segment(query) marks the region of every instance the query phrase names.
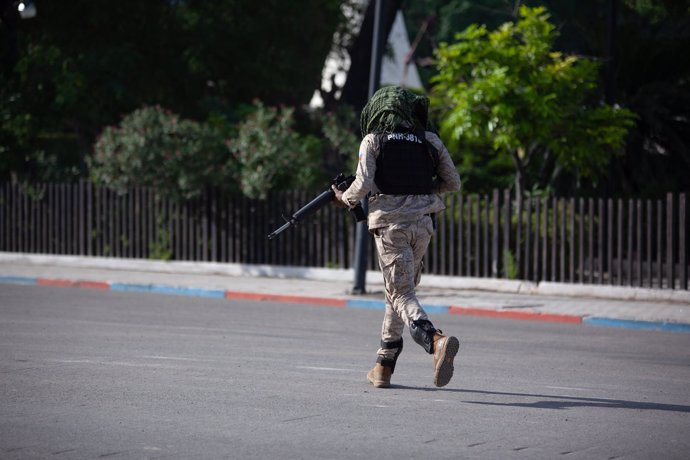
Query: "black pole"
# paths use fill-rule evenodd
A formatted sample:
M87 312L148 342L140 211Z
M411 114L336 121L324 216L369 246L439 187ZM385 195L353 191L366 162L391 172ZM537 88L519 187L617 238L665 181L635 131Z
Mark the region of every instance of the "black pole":
M368 95L370 99L380 86L380 75L384 41L383 32L384 17L383 10L383 0L373 0L375 4L374 20L372 36L372 48L370 66ZM355 273L354 285L352 291L353 294L362 294L366 293L366 271L368 258L369 234L366 221L358 223L356 229L355 252L355 259L354 263ZM366 197L361 201L364 212L368 212L368 201Z

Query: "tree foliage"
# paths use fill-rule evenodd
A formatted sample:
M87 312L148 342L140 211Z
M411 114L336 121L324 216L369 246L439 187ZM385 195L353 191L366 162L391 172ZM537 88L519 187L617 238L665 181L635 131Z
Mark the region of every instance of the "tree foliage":
M247 197L264 199L271 189L290 186L308 188L319 182L320 176L320 141L312 136L302 137L293 129L294 121L294 109L286 107L265 107L258 99L255 103L256 110L239 124L237 137L228 141L228 147L238 165L237 180L242 191Z
M451 149L462 152L465 166L471 167L475 154L503 157L502 165L510 158L514 166L518 191L548 185L555 174L563 169L585 179L596 179L604 170L611 157L622 150L627 129L632 125L632 114L627 110L599 103L596 94L598 64L592 60L553 51L556 31L544 9L522 7L518 21L505 23L492 32L484 26L473 25L456 35L454 43L440 45L436 52L438 73L433 79L433 92L436 105L441 108L441 133Z
M652 196L668 191L684 191L690 186L690 60L681 58L690 46L690 0L617 0L617 22L612 22L609 13L612 0L426 0L422 2L407 2L404 7L409 31L414 36L423 24L428 27L414 55L417 64L422 66L420 74L427 82L436 70L428 64L438 43L452 41L456 31L465 29L471 24L485 25L490 31L516 17L518 5L543 6L547 8L559 33L554 42L554 50L591 58L600 63L599 88L609 87L609 98L636 113L637 119L627 138L623 155L613 157L606 171L609 177L595 185L589 181L576 183L559 181L561 191ZM505 172L511 171L510 164L498 158L485 156L469 171L463 169L462 174L481 184L505 185ZM471 186L472 180L464 183Z
M235 0L202 1L198 0L121 0L114 2L96 2L89 0L57 2L35 0L38 14L34 19L0 23L0 41L11 44L13 58L0 75L0 178L13 176L44 180L58 173L44 168L40 159L54 159L62 168L58 178L67 179L86 173L83 160L92 153L93 143L104 126L117 124L122 117L143 106L159 105L190 119L203 120L213 113L220 113L233 123L241 119L239 108L257 98L270 105L282 104L295 105L306 103L319 83L322 66L330 47L331 38L341 18L338 0L304 0L299 2Z
M226 148L222 134L208 124L185 119L158 106L140 108L124 117L118 125L107 127L95 142L95 155L89 160L92 179L98 184L107 186L122 193L135 186L152 186L161 194L182 200L199 196L207 186L228 190L237 190L235 179L237 175L235 162Z

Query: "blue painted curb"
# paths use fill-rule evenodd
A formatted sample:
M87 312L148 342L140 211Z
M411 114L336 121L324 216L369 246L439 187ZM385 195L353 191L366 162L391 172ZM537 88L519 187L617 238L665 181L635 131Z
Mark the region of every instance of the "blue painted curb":
M3 283L12 284L33 285L37 284L37 278L24 277L16 276L0 276L0 282Z
M583 319L583 324L604 327L612 327L641 330L651 330L677 332L690 332L690 324L678 323L631 320L624 320L599 317L587 317Z
M110 290L114 291L125 292L151 292L151 285L143 285L123 283L110 283Z
M422 308L428 313L435 314L448 314L450 307L448 306L436 305L432 305L422 304Z
M345 306L348 308L381 310L385 309L385 301L375 300L348 299ZM450 306L440 305L422 304L423 309L428 313L437 314L448 314Z
M385 302L377 300L366 300L352 299L348 299L346 303L346 307L350 308L369 309L373 309L378 310L385 309Z
M201 297L212 298L225 298L225 290L213 290L198 288L172 287L161 285L151 285L151 292L172 295L177 295Z
M123 283L110 283L110 289L114 291L125 292L146 292L163 294L213 298L225 298L225 290L212 290L197 288L176 287L164 285L147 285Z

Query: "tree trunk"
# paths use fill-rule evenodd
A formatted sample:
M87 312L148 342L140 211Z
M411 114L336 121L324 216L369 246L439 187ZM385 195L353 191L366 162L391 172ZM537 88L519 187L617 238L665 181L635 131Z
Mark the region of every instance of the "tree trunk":
M341 101L354 107L357 112L361 111L369 98L368 91L369 74L371 65L371 44L374 26L374 11L375 1L371 0L368 4L360 31L349 51L351 63L342 92ZM383 0L382 9L384 20L383 41L386 43L398 10L402 4L402 0Z
M516 192L516 196L521 197L523 196L525 189L525 181L526 181L524 164L518 155L517 149L511 152L511 157L515 166L516 170L515 182Z

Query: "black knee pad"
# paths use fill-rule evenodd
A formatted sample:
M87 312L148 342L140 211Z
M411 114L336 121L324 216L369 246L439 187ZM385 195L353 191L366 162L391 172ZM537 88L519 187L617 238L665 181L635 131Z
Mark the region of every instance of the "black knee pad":
M432 354L433 352L433 338L436 331L431 322L427 320L416 320L411 323L409 328L411 336L415 342L423 347L427 353Z
M377 358L377 362L381 364L384 367L390 368L392 373L394 372L395 366L398 358L402 351L403 347L403 342L402 338L397 341L391 342L387 342L382 340L380 346L383 349L397 349L393 358L384 358L380 356Z

